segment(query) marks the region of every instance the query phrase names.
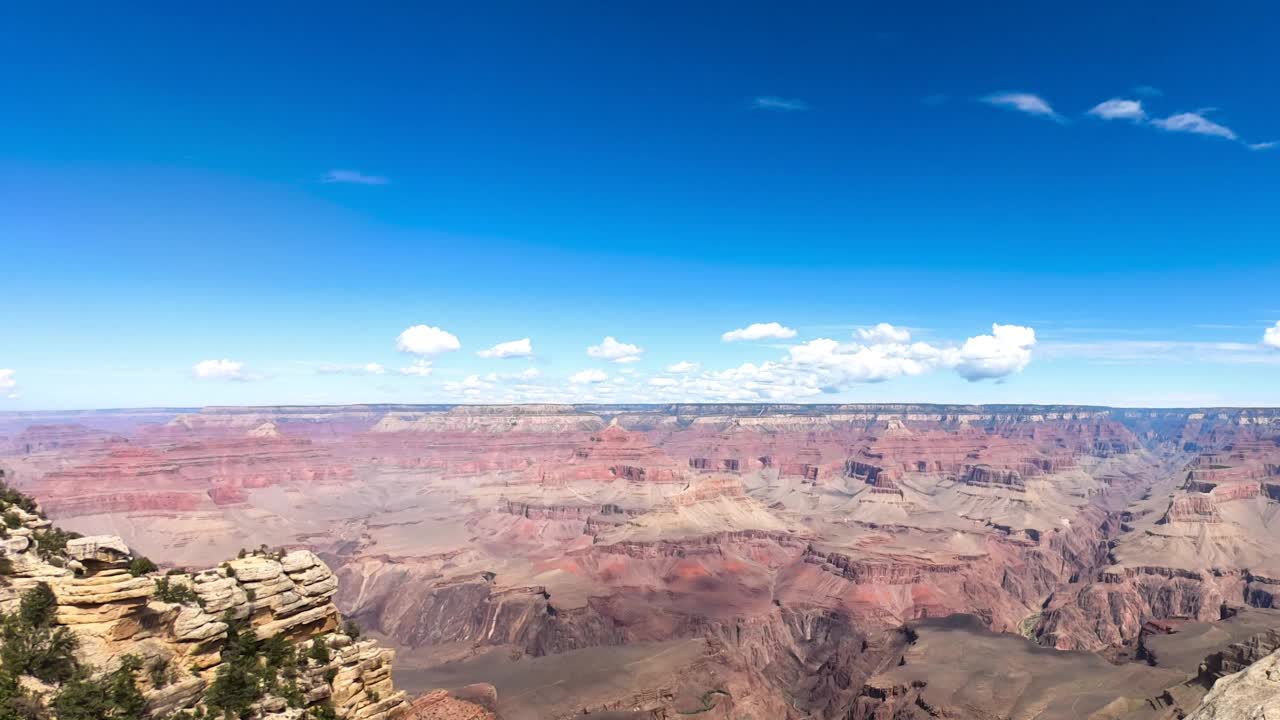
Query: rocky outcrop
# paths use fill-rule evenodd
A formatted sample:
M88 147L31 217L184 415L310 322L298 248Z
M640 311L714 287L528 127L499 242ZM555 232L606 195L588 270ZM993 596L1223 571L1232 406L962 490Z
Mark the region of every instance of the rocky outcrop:
M3 549L5 577L0 577L0 612L13 613L26 596L47 587L56 603L51 612L53 626L70 629L75 640L75 659L83 668L105 672L121 666L125 658L135 658L146 671L134 678L145 698L148 718L164 718L179 710L206 710L214 684L237 672L230 664L259 661L243 657L247 645L237 641L235 654L228 654L230 637L250 633L260 642L282 639L291 657L298 657L297 667L282 668L291 675L279 686L258 687L246 717L276 720L299 719L308 708L331 707L336 717L351 720L390 720L407 717L410 706L404 693L396 690L390 677L394 652L373 641L354 638L331 600L337 590L336 576L310 551L246 553L215 568L194 573L144 573L148 563L134 560L125 542L115 536L73 537L62 547L41 548L41 543L58 541L37 508L27 510L5 501L3 511L16 518L27 518L23 527L6 530L11 536ZM50 698L57 688L43 685Z
M1206 494L1179 495L1172 500L1168 509L1159 522L1165 524L1180 522L1193 522L1216 523L1222 522L1218 512L1215 500L1211 495Z
M997 469L984 465L976 465L968 469L962 480L967 485L979 487L1001 487L1024 492L1026 486L1019 471L1006 469Z
M555 607L549 594L541 587L495 588L491 576L480 576L444 584L432 585L424 582L419 593L390 592L386 587L368 587L364 590L373 602L361 605L357 618L366 618L383 632L411 647L438 645L461 642L493 646L511 645L535 657L586 647L621 644L624 640L623 629L611 621L603 609L592 606L562 610ZM396 576L387 576L383 581L397 583Z
M413 701L406 720L496 720L496 692L492 685L473 685L451 692L443 690L436 690L425 694Z
M1240 672L1219 679L1197 709L1187 716L1187 720L1263 720L1280 716L1280 650L1264 657Z

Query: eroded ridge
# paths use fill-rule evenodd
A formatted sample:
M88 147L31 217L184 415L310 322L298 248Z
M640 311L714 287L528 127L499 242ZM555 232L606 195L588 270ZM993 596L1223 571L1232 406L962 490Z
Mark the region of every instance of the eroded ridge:
M413 690L491 682L498 686L496 707L510 718L569 717L583 712L689 712L709 717L845 717L938 703L954 713L975 698L943 693L932 644L904 640L904 627L963 614L997 642L967 626L951 634L979 648L1010 639L1033 647L1098 652L1073 668L1089 678L1100 662L1160 670L1074 707L1188 712L1213 679L1170 657L1208 658L1269 612L1276 585L1271 518L1280 504L1280 412L1272 410L1133 410L1056 406L804 405L540 406L213 408L100 427L90 418L41 418L46 444L33 443L17 419L5 463L65 523L84 532L116 532L147 553L184 563L211 562L245 544L308 546L331 565L340 581L334 603L400 650L401 683ZM1070 695L1071 686L1036 680L1015 693L986 698L1012 713ZM1037 679L1055 671L1058 655L1027 651L1024 669ZM1191 626L1227 627L1216 647ZM1156 653L1167 635L1186 647ZM884 675L905 662L911 678Z

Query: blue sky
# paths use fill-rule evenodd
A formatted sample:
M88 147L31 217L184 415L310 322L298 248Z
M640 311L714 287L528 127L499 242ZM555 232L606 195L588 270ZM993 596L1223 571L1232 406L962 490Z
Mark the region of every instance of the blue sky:
M1223 10L1124 2L1031 8L1035 4L727 4L473 3L459 8L269 3L150 6L45 3L5 9L0 45L0 409L296 403L556 400L752 400L1102 403L1124 405L1280 405L1280 350L1263 339L1280 319L1280 146L1280 97L1273 91L1280 7L1258 2ZM477 352L526 337L505 357L479 357ZM729 343L724 333L777 322Z

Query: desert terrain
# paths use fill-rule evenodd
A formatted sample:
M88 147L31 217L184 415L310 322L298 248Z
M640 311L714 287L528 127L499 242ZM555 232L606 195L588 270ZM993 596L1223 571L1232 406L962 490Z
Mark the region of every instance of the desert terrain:
M1273 550L1280 537L1280 409L1147 410L1054 406L813 405L519 405L264 407L0 414L0 469L63 527L88 535L115 534L165 567L207 567L259 546L314 551L337 575L336 607L397 652L395 684L411 693L492 683L506 720L577 717L832 718L1175 718L1191 711L1217 680L1280 647L1280 562Z

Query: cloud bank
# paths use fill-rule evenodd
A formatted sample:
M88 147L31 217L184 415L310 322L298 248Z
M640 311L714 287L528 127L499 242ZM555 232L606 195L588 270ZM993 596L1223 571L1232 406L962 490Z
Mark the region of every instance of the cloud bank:
M1250 150L1265 150L1278 146L1278 141L1246 142L1232 129L1208 117L1213 108L1202 109L1191 112L1179 112L1163 117L1152 117L1142 100L1114 96L1097 104L1086 111L1086 115L1108 121L1123 120L1134 124L1154 127L1169 133L1190 134L1219 138L1242 144ZM1028 93L998 93L983 98L984 102L1033 115L1049 117L1066 122L1041 96ZM1147 86L1138 86L1133 92L1154 102L1163 95L1158 89Z
M993 323L991 333L970 337L962 343L946 345L912 341L910 331L884 322L857 330L849 342L823 337L792 345L781 360L746 364L718 371L697 372L694 367L681 374L649 379L646 384L656 399L702 401L800 401L824 394L843 392L861 384L882 382L946 369L971 382L1002 378L1021 372L1030 364L1036 340L1034 328Z
M787 339L794 338L798 331L775 322L753 323L744 328L736 329L723 333L721 337L723 342L755 341L766 339Z
M855 333L858 338L869 343L904 343L910 340L911 334L907 329L897 328L890 324L882 322L871 328L858 328Z

